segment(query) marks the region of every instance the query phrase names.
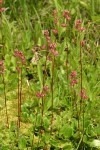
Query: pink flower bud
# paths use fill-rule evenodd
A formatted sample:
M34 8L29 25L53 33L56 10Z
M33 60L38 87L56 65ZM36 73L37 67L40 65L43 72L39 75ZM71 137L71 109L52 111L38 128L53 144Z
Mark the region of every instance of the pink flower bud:
M88 96L86 96L86 90L84 89L82 89L80 93L81 98L86 99L88 99Z
M77 84L78 80L74 79L75 80L72 80L70 84L72 85L70 86L75 86L73 85Z
M0 70L0 74L3 74L3 71Z
M3 61L0 61L0 66L1 66L5 63Z
M58 12L55 8L55 11L54 9L52 15L55 16L59 13Z
M48 30L44 30L44 34L46 37L49 36L49 31Z
M83 22L80 20L76 20L76 24L81 24Z
M64 23L60 25L62 26L60 27L66 27L68 25Z
M68 10L64 10L63 13L63 17L65 18L69 15L69 11Z
M60 19L56 18L54 20L54 24L57 24L59 20Z
M46 45L42 45L41 48L42 50L46 49Z
M46 95L45 93L37 92L36 95L39 99L40 98L47 96Z
M55 35L58 34L58 30L52 30L52 31Z
M36 95L39 99L40 98L42 97L42 94L39 92L37 92Z
M54 56L58 56L59 55L58 51L55 51L53 52Z
M77 76L77 72L76 71L72 71L69 77L72 79Z
M2 5L3 1L4 0L0 0L0 5Z
M52 43L49 45L50 49L55 49L56 47L56 43Z
M47 56L47 60L51 61L52 60L51 57Z
M19 73L21 69L20 68L20 67L17 67L16 69Z
M68 16L67 15L66 20L70 21L71 19L72 18Z
M79 31L84 31L86 29L83 27L78 28Z
M48 93L49 87L45 85L43 88L43 89L46 93L47 91Z

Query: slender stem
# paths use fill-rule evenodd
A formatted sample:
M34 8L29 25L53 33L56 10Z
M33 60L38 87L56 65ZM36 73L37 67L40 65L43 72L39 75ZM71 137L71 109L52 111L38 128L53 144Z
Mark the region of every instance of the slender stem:
M74 101L76 110L77 116L77 123L78 135L80 130L79 121L79 113L77 104L76 95L76 91L74 89ZM79 136L80 136L80 135L79 134Z
M5 103L6 113L6 117L7 127L9 128L8 113L7 108L7 101L6 92L5 83L4 74L2 74L3 79L4 91Z
M19 78L20 83L19 87L20 85L19 90L19 107L20 111L19 109L20 113L20 120L21 118L21 110L22 98L22 69L21 67L20 76L20 80Z
M80 85L81 83L80 88L82 92L82 49L80 45ZM80 114L82 110L82 98L81 96L80 103Z
M52 100L52 110L51 123L51 127L50 132L52 135L52 127L54 116L54 111L53 113L54 109L54 69L55 57L53 55L52 66L52 77L51 86Z
M84 135L84 108L83 99L81 95L80 104L80 115L82 111L82 120L83 118L82 126L82 135L83 133L82 140L82 144L81 144L84 149L83 141ZM81 86L80 84L81 91L82 93L82 71L83 67L82 62L82 48L80 43L80 80Z
M68 46L66 49L66 69L67 79L67 83L68 81Z
M83 132L83 136L82 141L84 137L84 100L82 104L83 110L82 114L83 122L83 130L82 128Z
M44 67L43 80L43 84L42 82L43 86L44 88L45 82L45 78L47 74L46 70L47 62L47 51L46 54L46 58ZM42 126L43 121L44 109L44 97L42 97L42 106L41 110L42 108L41 115L42 113L41 126Z
M20 79L19 74L19 70L18 72L18 128L20 128L20 80L19 77Z

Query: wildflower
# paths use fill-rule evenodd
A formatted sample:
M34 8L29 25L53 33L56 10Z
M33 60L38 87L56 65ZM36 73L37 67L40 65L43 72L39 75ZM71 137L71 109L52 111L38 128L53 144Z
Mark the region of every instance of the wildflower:
M54 24L57 24L59 20L60 19L56 18L54 20Z
M49 36L49 31L48 30L44 30L44 35L45 37Z
M83 27L78 28L79 31L84 31L86 29Z
M25 57L23 57L25 56L21 57L22 64L25 65Z
M52 30L52 31L55 35L58 34L58 30Z
M50 49L55 49L56 47L56 43L53 43L49 45Z
M20 51L19 52L17 48L14 52L14 56L21 59L22 64L25 65L25 58L24 54Z
M39 92L37 92L36 95L39 99L40 98L42 97L42 94Z
M80 20L76 20L75 24L75 28L78 29L82 26L81 25L82 21Z
M76 20L76 24L81 24L83 22L80 20Z
M68 25L64 23L60 25L62 26L60 27L66 27Z
M47 95L44 93L42 93L42 97L45 97Z
M71 81L70 85L73 86L76 84L77 84L78 80L75 79Z
M52 47L50 50L51 53L54 53L54 49Z
M69 15L69 11L68 10L64 10L63 13L63 17L65 18Z
M69 77L72 79L77 76L77 72L76 71L72 71Z
M3 71L0 70L0 74L3 74Z
M47 60L51 61L51 57L47 56Z
M40 98L47 96L46 95L45 93L37 92L36 95L39 99Z
M0 0L0 5L2 5L3 1L4 0Z
M81 98L86 99L88 99L88 96L86 94L86 90L84 89L82 89L80 93Z
M0 74L3 74L4 70L5 70L4 61L2 61L4 60L0 61Z
M48 45L50 45L51 41L51 40L50 36L48 36L46 37Z
M3 12L7 10L7 8L0 8L0 12Z
M44 91L47 92L48 92L49 88L46 84L43 88Z
M42 45L41 48L42 50L46 49L46 45Z
M1 66L5 63L3 61L0 61L0 66Z
M20 67L16 67L16 69L19 73L20 71Z
M82 21L80 20L76 20L75 27L78 31L84 31L85 29L86 28L82 27L81 26Z
M58 11L55 9L54 8L52 15L55 16L58 14Z
M58 54L58 51L55 51L53 52L54 56L58 56L59 52Z
M70 21L71 19L72 18L68 16L67 15L66 20Z

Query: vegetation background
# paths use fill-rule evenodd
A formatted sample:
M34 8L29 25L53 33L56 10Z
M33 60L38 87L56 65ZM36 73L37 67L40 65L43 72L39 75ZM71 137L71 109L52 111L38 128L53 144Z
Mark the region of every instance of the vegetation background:
M100 150L100 72L100 0L0 0L0 150L46 150Z

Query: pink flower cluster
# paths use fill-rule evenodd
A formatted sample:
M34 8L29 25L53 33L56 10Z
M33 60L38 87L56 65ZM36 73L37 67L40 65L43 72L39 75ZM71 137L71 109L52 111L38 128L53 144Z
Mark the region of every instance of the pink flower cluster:
M55 8L52 13L53 16L55 16L59 13L58 12Z
M72 79L77 76L77 72L76 71L72 71L69 77Z
M46 94L41 92L37 92L36 95L38 98L41 98L46 96Z
M52 31L54 35L57 35L58 34L58 30L54 29Z
M47 92L49 92L49 88L46 84L43 88L42 92L37 92L36 95L38 98L42 98L46 96Z
M77 75L77 72L76 71L72 71L69 77L71 80L70 85L73 86L76 84L77 84L78 80L76 79Z
M58 10L54 9L52 14L54 18L54 24L57 24L59 21L59 19L57 15L58 14Z
M0 8L0 13L6 11L8 9L6 8Z
M58 54L58 51L54 50L56 49L56 43L54 41L53 43L50 37L49 32L50 31L46 30L44 31L44 35L46 38L49 49L50 47L50 52L55 56L59 55Z
M88 99L88 96L86 94L86 90L84 89L82 89L80 93L81 98L86 99Z
M1 7L0 9L0 13L1 13L7 10L7 8ZM2 6L3 2L3 0L0 0L0 6Z
M4 60L0 61L0 74L4 74L3 73L5 69L4 65L4 61L2 61Z
M3 1L4 0L0 0L0 5L2 5Z
M20 51L19 52L17 48L14 52L14 56L18 59L17 61L18 67L16 68L19 73L20 71L20 67L18 66L22 64L23 65L27 64L25 62L25 58L24 54Z
M62 27L66 27L68 25L66 23L62 23L61 26Z
M68 10L64 10L63 13L63 17L66 18L67 21L70 21L71 20L70 13Z
M80 20L76 20L75 24L75 28L79 31L84 31L86 29L80 25L82 25L82 21Z

